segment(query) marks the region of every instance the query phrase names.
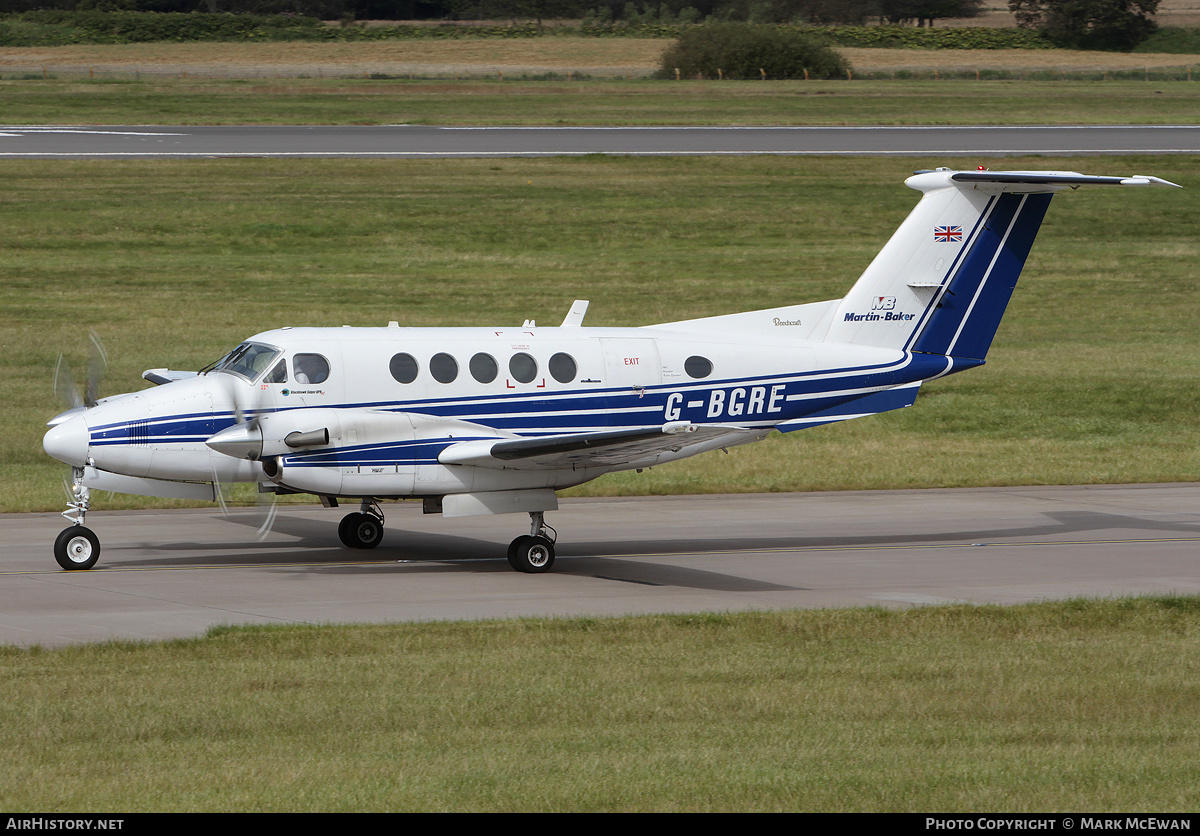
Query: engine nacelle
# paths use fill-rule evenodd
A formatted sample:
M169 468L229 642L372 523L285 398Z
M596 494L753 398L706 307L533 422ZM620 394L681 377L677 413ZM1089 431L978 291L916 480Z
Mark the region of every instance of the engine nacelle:
M509 434L476 424L404 412L362 410L305 409L267 415L261 422L263 467L269 478L282 486L304 492L327 495L388 497L453 493L471 490L477 476L475 468L448 467L437 462L438 453L446 446L462 440L512 438ZM322 445L322 430L328 433L327 441Z

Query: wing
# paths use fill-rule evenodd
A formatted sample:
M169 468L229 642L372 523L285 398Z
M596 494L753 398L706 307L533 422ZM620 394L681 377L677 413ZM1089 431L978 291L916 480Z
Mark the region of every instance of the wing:
M469 465L505 469L558 469L571 467L631 468L681 458L709 450L760 440L771 432L771 428L746 428L723 425L699 425L686 422L673 422L661 426L604 432L570 434L511 440L474 440L451 445L443 450L438 459L441 464Z

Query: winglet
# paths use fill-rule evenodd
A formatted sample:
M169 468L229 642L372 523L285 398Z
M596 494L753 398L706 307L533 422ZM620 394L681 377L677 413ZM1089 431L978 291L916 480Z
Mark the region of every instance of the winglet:
M590 302L586 300L575 300L563 321L560 327L577 327L581 326Z

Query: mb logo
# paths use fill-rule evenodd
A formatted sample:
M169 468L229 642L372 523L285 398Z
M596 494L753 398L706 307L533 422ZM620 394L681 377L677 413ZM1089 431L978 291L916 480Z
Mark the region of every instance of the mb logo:
M894 310L896 303L896 297L888 296L880 296L874 297L874 301L872 306L872 310Z

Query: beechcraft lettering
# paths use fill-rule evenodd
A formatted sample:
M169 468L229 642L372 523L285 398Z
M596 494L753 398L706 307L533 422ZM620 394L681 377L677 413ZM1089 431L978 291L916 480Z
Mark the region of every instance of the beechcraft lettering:
M59 383L71 407L51 420L43 442L47 454L71 466L70 525L55 540L54 557L65 570L91 569L100 556L100 540L84 524L92 490L218 501L229 482L257 483L259 494L311 494L327 508L358 504L337 526L338 538L347 548L374 549L385 537L381 501L420 499L424 511L450 517L527 512L530 532L511 541L506 559L519 572L544 573L554 564L556 534L543 515L558 508L556 492L612 472L642 469L788 432L911 406L923 383L982 365L1053 194L1087 185L1173 186L1157 177L1093 177L1072 172L999 172L938 170L918 172L906 181L922 198L844 298L630 328L582 326L589 303L576 300L558 328L538 328L532 319L512 328L286 327L259 332L198 373L157 368L142 373L153 388L98 399L97 375L90 370L86 394ZM940 242L962 242L951 258Z

